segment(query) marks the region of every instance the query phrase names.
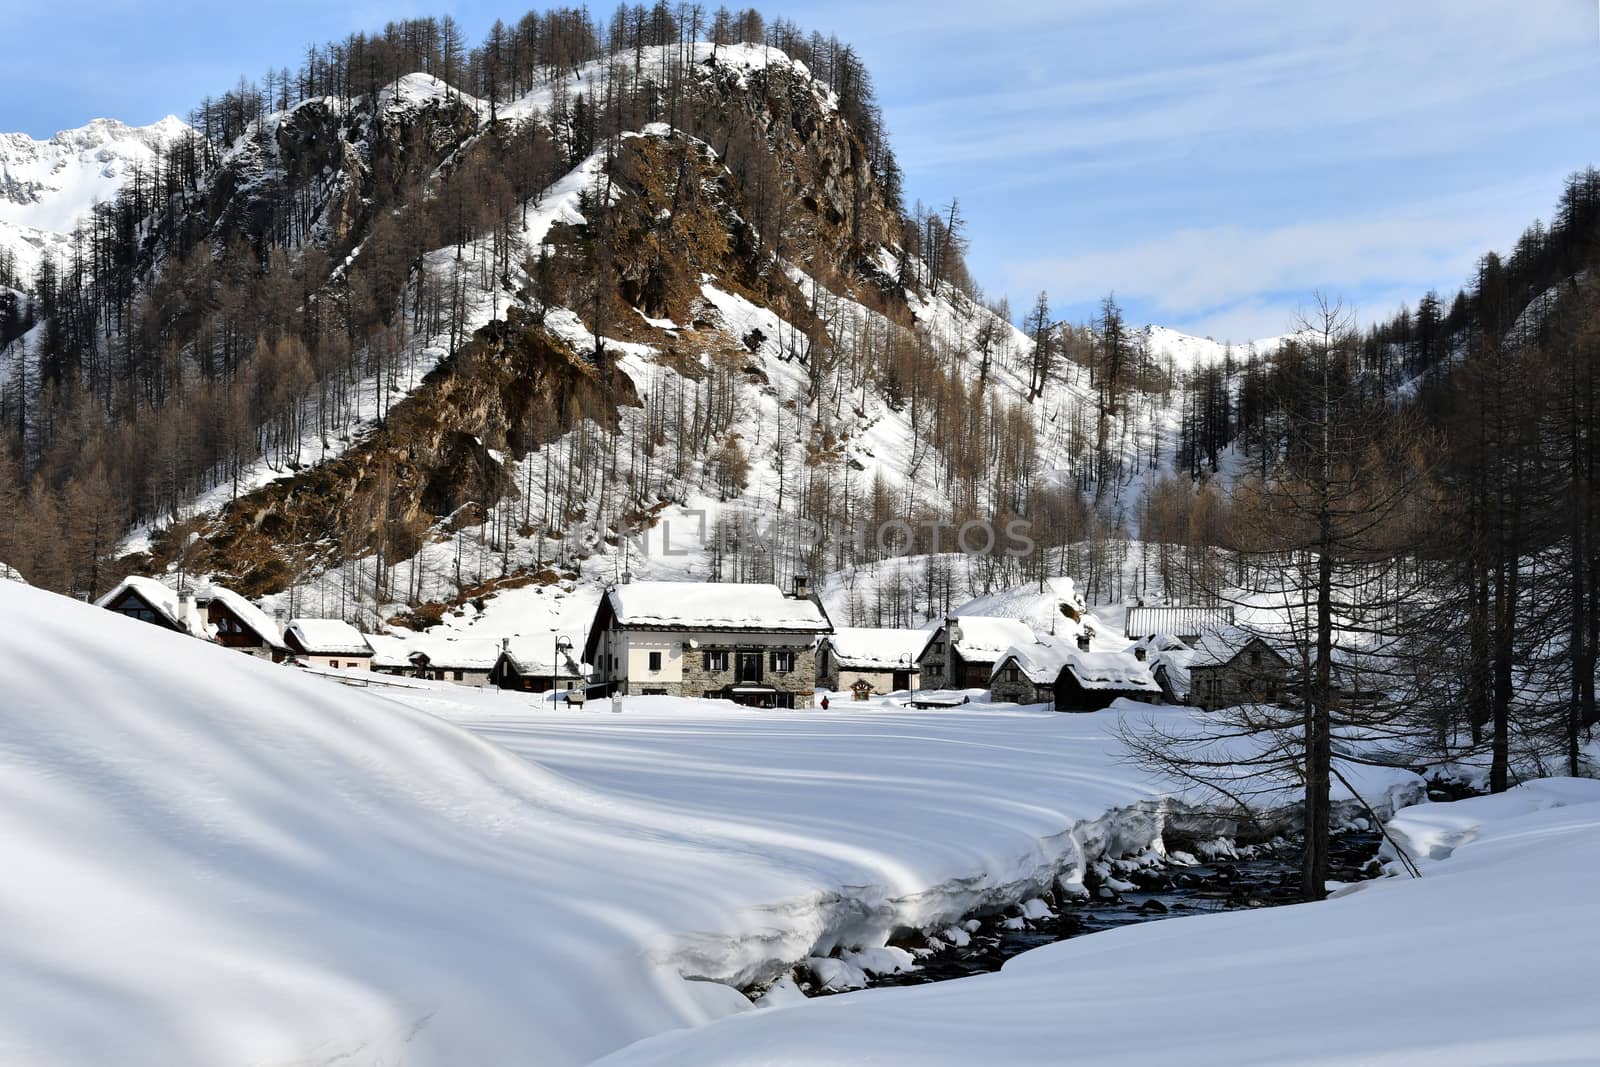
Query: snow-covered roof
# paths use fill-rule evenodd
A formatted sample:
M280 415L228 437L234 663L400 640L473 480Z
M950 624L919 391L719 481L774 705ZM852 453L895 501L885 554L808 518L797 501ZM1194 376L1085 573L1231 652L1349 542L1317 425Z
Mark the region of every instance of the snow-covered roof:
M96 601L98 607L108 607L131 589L174 628L202 638L209 638L202 616L197 612L192 613L188 620L181 619L178 593L158 579L134 575L130 575L122 580L117 586Z
M996 665L991 680L1013 661L1029 680L1038 685L1050 685L1054 683L1071 655L1077 652L1076 642L1058 637L1045 636L1034 642L1012 646Z
M557 634L545 634L534 636L514 636L509 639L509 647L504 649L517 673L524 676L548 676L553 673L562 678L574 678L583 677L583 670L577 657L582 645L581 638L568 636L573 645L572 650L561 653L559 669L552 671L556 655Z
M928 640L929 632L921 629L841 627L824 639L829 643L835 660L841 668L859 670L890 670L914 667L917 656Z
M305 652L312 654L370 656L373 651L363 634L353 626L341 620L303 618L291 620L286 631L286 636L293 636Z
M1032 644L1036 639L1033 629L1017 619L979 616L962 616L957 619L958 635L953 645L964 659L977 662L998 660L1011 646Z
M607 593L617 624L628 627L733 630L777 630L824 633L831 627L814 601L788 597L775 584L646 581L614 586Z
M364 635L373 652L372 665L377 668L408 668L419 665L425 657L427 666L436 669L487 671L492 669L501 651L500 641L488 637L477 638L434 632L394 632L387 634L372 634Z
M1160 687L1155 681L1148 666L1134 657L1131 652L1084 652L1073 649L1064 658L1063 669L1069 672L1081 687L1087 690L1101 690L1161 693Z
M1165 633L1157 633L1136 641L1130 646L1131 650L1145 649L1152 657L1157 653L1171 651L1191 651L1190 646L1174 635Z
M1221 625L1202 630L1195 645L1195 654L1189 665L1190 669L1220 666L1229 662L1258 636L1236 625Z
M489 638L455 637L431 633L406 635L405 639L413 657L424 656L429 666L435 668L486 671L491 670L500 655L501 645L499 641Z
M264 611L240 594L221 585L212 585L199 594L200 598L209 598L222 603L242 622L253 630L270 645L277 648L284 647L283 633L277 623Z
M1180 700L1186 698L1191 689L1191 678L1189 667L1195 656L1195 652L1186 646L1150 653L1148 662L1153 677L1158 671L1163 671L1167 684L1174 696Z
M1127 609L1124 633L1127 638L1141 638L1156 634L1198 634L1209 628L1233 624L1234 615L1232 607L1170 606L1135 606Z
M407 668L411 666L410 655L411 650L404 638L390 634L366 634L366 640L372 651L372 667L377 668Z

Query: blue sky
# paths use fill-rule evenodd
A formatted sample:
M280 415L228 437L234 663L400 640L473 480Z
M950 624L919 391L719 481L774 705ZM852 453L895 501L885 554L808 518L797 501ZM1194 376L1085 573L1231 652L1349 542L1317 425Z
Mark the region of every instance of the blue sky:
M1102 295L1114 290L1130 317L1235 341L1283 332L1314 289L1342 295L1367 317L1380 317L1432 287L1449 293L1464 282L1482 251L1507 248L1526 224L1549 214L1566 173L1600 159L1600 17L1595 0L1359 0L1317 5L1260 0L1076 0L1069 2L866 4L822 0L765 9L851 41L869 63L907 179L908 196L934 204L959 195L970 226L973 272L990 295L1009 295L1017 315L1045 288L1059 316L1084 319ZM263 4L0 1L1 128L42 136L102 115L147 123L271 66L295 65L307 44L407 15L452 12L475 39L497 16L512 20L527 8L483 3L286 2Z

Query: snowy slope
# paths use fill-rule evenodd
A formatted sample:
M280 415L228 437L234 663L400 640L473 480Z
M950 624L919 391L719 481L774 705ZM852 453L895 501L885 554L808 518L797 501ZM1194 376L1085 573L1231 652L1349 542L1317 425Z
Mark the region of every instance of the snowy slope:
M61 131L44 141L20 133L0 134L0 246L16 253L18 272L30 279L44 253L65 253L70 247L69 237L76 223L88 215L96 203L110 201L138 168L149 168L157 148L182 136L190 128L173 115L147 126L131 127L114 119L97 119L75 129Z
M1150 845L1161 825L1151 813L1107 814L1154 798L1157 786L1118 759L1112 714L1072 716L979 707L938 714L844 704L832 712L758 714L713 701L628 699L625 714L537 712L525 696L451 686L354 689L12 583L0 583L0 609L15 626L0 648L0 838L6 842L6 877L0 880L0 1064L404 1063L415 1067L522 1062L536 1048L541 1064L580 1064L636 1040L748 1007L731 985L769 980L804 958L842 947L875 948L896 928L947 923L975 906L1031 896L1057 878L1079 877L1088 858ZM482 739L414 708L473 722Z
M1460 842L1416 882L1400 876L1323 903L1132 925L1024 953L995 974L919 987L866 991L749 1015L640 1044L604 1061L616 1065L764 1065L770 1067L880 1063L953 1064L1059 1064L1069 1049L1072 1062L1135 1064L1476 1064L1592 1063L1600 1046L1600 1014L1594 1013L1591 993L1600 935L1592 900L1600 865L1600 782L1567 779L1531 783L1507 795L1408 809L1392 825L1413 840Z

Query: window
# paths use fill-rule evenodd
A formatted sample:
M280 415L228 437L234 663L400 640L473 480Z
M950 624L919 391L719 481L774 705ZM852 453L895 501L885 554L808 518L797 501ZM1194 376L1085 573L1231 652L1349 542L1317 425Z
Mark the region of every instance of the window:
M1262 660L1262 656L1260 650L1252 650L1250 653L1250 664L1254 667L1260 667Z
M458 681L462 681L464 676L462 670L455 670L453 673L453 680Z
M648 653L648 669L652 672L660 671L662 666L662 653L658 651Z
M1020 670L1014 663L1006 668L1004 676L1006 681L1012 683L1017 683L1020 679Z
M793 672L795 657L793 650L774 650L771 654L771 667L774 672L779 673Z
M707 671L726 671L728 667L728 654L727 650L714 651L708 650L703 653L703 669Z

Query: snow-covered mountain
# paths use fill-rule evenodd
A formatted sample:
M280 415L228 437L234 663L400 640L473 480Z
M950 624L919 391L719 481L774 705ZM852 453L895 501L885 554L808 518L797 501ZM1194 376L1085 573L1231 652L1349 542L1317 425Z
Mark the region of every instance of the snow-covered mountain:
M10 249L16 256L19 275L30 277L45 252L66 250L74 226L98 203L112 199L138 168L148 168L158 148L182 136L191 129L177 117L170 115L150 125L134 127L110 118L95 119L78 128L61 131L41 141L22 133L0 134L0 248Z
M1236 361L1243 360L1251 350L1263 355L1275 352L1288 337L1284 336L1242 341L1218 341L1210 337L1200 337L1187 334L1162 326L1152 324L1144 327L1139 333L1152 355L1159 362L1170 360L1176 371L1183 373L1221 362L1230 351Z
M629 69L598 59L491 105L424 73L406 73L364 98L310 98L248 124L172 219L151 223L130 292L147 292L164 257L205 233L219 256L230 240L319 249L357 276L403 253L418 266L383 297L426 309L454 292L454 323L436 313L395 317L390 349L360 351L333 399L321 388L284 401L267 448L194 471L176 493L137 469L118 474L113 484L152 487L123 550L153 574L176 568L174 523L192 524L201 539L185 564L295 613L307 604L374 624L421 607L459 609L448 621L501 634L573 628L604 584L622 577L697 579L725 565L706 537L805 520L839 541L842 517L1002 516L1030 508L1033 491L1086 492L1101 523L1123 522L1147 484L1173 470L1181 427L1181 376L1222 358L1226 345L1153 326L1131 339L1171 373L1140 373L1109 406L1083 358L1054 360L1035 389L1032 339L932 271L914 246L907 248L848 109L802 63L770 48L704 45L650 48L634 66L650 73L682 67L695 106L684 129L646 120L579 156L567 102L628 83ZM559 148L506 227L456 234L429 208L475 167L505 174L515 140ZM750 174L752 129L782 168L782 211ZM830 558L792 543L763 565L775 579ZM605 272L617 285L603 319L605 360L593 333L595 290L577 283ZM1020 581L988 569L940 597L956 603ZM412 248L376 227L381 217L407 217L426 243ZM589 443L598 424L619 476L599 480ZM375 182L393 159L409 159L416 185ZM563 265L538 285L524 268L542 254ZM379 500L373 469L393 470L402 481ZM203 375L199 334L186 343L195 373ZM606 265L590 252L597 232L609 235ZM912 622L906 598L885 622ZM52 188L59 204L76 185L62 178ZM674 191L692 181L701 195L686 202ZM37 339L11 345L39 361ZM35 220L48 211L30 184ZM262 306L242 290L236 306Z

